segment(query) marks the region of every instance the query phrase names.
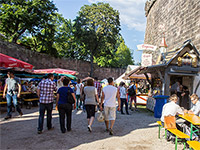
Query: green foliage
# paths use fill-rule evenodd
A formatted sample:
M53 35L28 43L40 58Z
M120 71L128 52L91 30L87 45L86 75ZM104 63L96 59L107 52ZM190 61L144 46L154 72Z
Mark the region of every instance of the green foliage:
M103 67L125 67L129 64L133 64L130 49L126 45L119 33L120 29L119 12L115 10L108 4L100 3L90 5L84 5L80 10L74 22L66 19L61 15L55 12L57 9L51 0L0 0L0 38L5 39L11 42L19 43L34 51L49 54L56 57L63 57L86 60L90 60L92 65L93 61Z
M16 42L21 38L25 37L27 38L26 42L30 42L30 40L28 36L37 34L37 35L45 30L45 35L52 35L54 31L54 28L52 24L49 24L49 22L55 14L55 12L57 9L53 3L54 2L52 2L48 0L0 0L1 5L0 10L0 23L1 21L0 28L0 32L6 36L9 41ZM53 41L51 40L43 44L44 47L45 45L47 50L48 49L47 53L54 55L55 51L53 47L49 47L51 46ZM48 30L47 32L47 28L49 28Z
M113 9L109 4L102 3L99 3L90 5L84 5L80 10L75 20L75 26L74 24L75 30L74 35L77 40L81 45L85 47L84 51L85 55L87 52L88 54L92 65L94 57L95 58L99 58L103 56L112 55L112 54L111 50L115 48L116 40L120 30L119 13L119 12ZM92 75L92 71L91 69L91 73Z
M129 48L125 45L125 43L124 39L120 36L119 37L116 45L117 47L117 49L111 51L112 55L109 55L106 57L95 58L95 62L99 65L103 67L110 67L121 68L125 68L129 65L133 65L134 63L132 59L131 53Z

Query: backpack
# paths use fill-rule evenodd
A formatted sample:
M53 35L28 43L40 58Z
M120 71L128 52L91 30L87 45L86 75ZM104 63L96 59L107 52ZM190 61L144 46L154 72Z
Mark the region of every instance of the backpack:
M131 96L135 96L136 95L136 91L134 90L134 86L131 86L128 90L128 95Z

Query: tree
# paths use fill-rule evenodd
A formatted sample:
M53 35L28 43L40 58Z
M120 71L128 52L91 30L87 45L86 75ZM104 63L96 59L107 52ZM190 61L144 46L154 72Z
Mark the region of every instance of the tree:
M125 68L129 65L130 65L134 64L133 59L131 55L132 55L129 48L125 45L125 42L123 38L121 37L123 36L119 36L116 44L117 49L115 51L115 49L111 51L112 55L107 55L107 57L104 56L104 57L95 58L95 62L99 65L103 67L106 67Z
M38 32L45 28L45 25L47 25L49 20L51 20L54 13L57 9L53 3L49 0L0 0L0 29L0 33L4 34L7 38L9 40L16 43L17 41L24 33L29 34L33 33Z
M92 77L93 73L93 64L94 58L99 58L103 56L110 55L112 55L111 50L116 48L115 47L116 41L120 30L119 13L118 11L113 9L109 4L105 3L99 3L90 5L84 5L80 10L75 20L75 26L74 24L75 29L74 34L75 37L80 43L85 48L83 53L88 54L91 64L91 72L90 74Z

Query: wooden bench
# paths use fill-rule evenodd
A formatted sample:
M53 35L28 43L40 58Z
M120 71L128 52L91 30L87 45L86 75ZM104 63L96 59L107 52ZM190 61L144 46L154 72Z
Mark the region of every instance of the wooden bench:
M34 101L38 101L40 99L38 98L31 98L29 99L24 99L24 102L27 102L29 104L25 107L31 109L31 102Z
M5 101L1 101L0 104L7 104L7 102Z
M200 150L200 142L196 141L187 141L188 145L190 146L190 150L192 149L196 150Z
M165 129L165 138L167 134L166 135L166 130L167 130L173 134L175 135L175 150L177 150L177 145L179 141L180 138L181 140L184 139L190 138L190 136L184 133L177 129ZM160 139L160 132L161 128L164 128L161 122L162 121L157 121L157 122L159 126L159 136L158 136ZM185 148L185 141L183 141L184 145L184 150Z

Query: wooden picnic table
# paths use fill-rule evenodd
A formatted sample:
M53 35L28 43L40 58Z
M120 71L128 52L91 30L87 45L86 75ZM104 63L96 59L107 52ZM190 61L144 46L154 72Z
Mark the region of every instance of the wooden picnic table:
M22 95L33 94L31 92L21 92L20 95ZM3 93L0 93L0 96L3 96Z
M194 114L190 114L186 113L183 115L179 115L179 117L184 118L182 119L186 120L191 123L191 129L190 138L192 141L192 134L199 131L199 129L194 130L195 126L200 126L200 117L199 117Z
M32 92L22 92L19 94L23 95L32 94Z

